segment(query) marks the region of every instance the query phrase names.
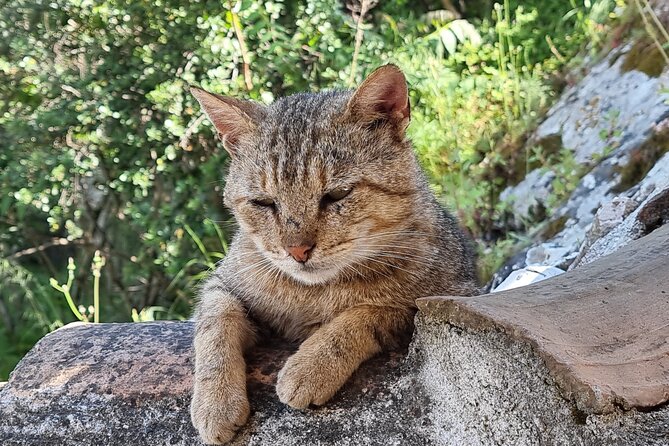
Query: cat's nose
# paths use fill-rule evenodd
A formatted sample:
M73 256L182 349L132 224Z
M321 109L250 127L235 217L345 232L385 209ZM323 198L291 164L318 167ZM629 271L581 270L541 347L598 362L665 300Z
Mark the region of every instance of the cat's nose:
M285 248L288 253L297 261L301 263L305 263L308 259L310 254L314 248L314 244L303 244L298 246L289 246Z

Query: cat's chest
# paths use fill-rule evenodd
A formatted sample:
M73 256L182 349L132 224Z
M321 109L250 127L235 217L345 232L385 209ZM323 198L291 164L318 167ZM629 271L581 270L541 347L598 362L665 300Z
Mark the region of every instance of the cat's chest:
M307 337L316 329L331 320L342 311L355 305L359 302L361 296L356 296L353 291L343 287L305 287L283 284L283 286L261 287L249 303L250 312L255 320L275 330L290 340L300 341Z

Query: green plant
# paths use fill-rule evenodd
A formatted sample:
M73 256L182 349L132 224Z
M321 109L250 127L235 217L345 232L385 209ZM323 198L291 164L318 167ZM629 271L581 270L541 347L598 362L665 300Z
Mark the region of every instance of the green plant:
M550 168L555 174L555 178L551 181L552 190L551 194L547 200L549 210L555 208L567 198L575 189L579 181L587 171L587 166L581 163L576 160L572 151L567 149L562 149L557 156L557 161L552 162Z
M478 272L479 276L485 278L486 282L492 278L493 274L501 268L506 260L518 251L528 246L531 241L528 237L515 233L511 232L504 237L497 240L492 243L487 244L479 243L479 250L481 257L478 263Z
M45 334L63 325L63 319L67 314L57 300L44 298L48 293L40 279L35 277L31 272L9 260L0 258L0 279L2 286L0 293L0 359L0 380L5 379L26 351Z
M74 272L76 268L73 258L68 258L68 278L66 283L61 285L55 278L50 278L50 284L53 288L62 293L73 315L80 321L88 321L88 318L84 314L85 310L81 311L78 309L70 292L72 286L74 281Z
M68 278L66 284L59 284L55 278L50 279L50 285L64 296L71 312L79 321L86 322L90 322L90 315L92 314L94 323L100 323L100 286L99 288L102 267L105 265L105 259L98 250L94 255L91 267L91 273L93 277L93 305L88 307L88 313L83 305L77 307L72 296L71 291L75 278L75 274L76 266L73 258L68 258Z

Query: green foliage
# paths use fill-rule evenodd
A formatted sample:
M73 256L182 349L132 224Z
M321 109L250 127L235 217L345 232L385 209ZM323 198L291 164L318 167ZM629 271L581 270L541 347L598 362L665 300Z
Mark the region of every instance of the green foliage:
M520 151L527 132L532 128L555 97L556 72L581 51L585 43L593 41L591 34L601 36L616 4L608 0L582 4L538 1L514 2L508 0L501 4L494 4L489 18L481 21L476 29L481 38L462 39L457 51L440 52L434 33L414 40L413 45L398 55L398 60L413 77L414 110L411 131L413 140L437 192L448 206L458 210L462 222L478 238L489 239L506 208L496 200L499 193L511 181L522 178L532 163L529 154ZM561 170L571 168L555 157L549 157L544 165L558 164ZM443 31L452 22L437 28L443 42Z
M340 0L199 1L73 0L18 0L0 5L0 174L0 239L1 273L6 279L0 292L2 377L26 349L44 333L81 316L71 309L93 305L103 321L143 320L182 318L190 313L195 284L226 254L230 231L213 222L230 220L220 200L227 157L187 89L191 83L219 93L266 102L293 92L350 87L349 78L359 82L374 66L393 61L405 70L412 88L412 139L435 188L447 205L458 209L463 222L476 237L487 238L504 207L496 199L501 188L527 164L519 142L555 97L555 75L589 42L600 40L615 5L613 0L558 2L547 0L468 2L474 15L451 22L427 12L440 8L440 2L384 1L359 22L364 33L357 61L353 64L357 23ZM49 277L61 277L71 256L78 266L96 264L98 269L73 271L67 290L71 306L61 290L46 286Z
M63 325L63 315L67 312L58 301L43 298L46 294L43 286L39 281L35 280L32 274L20 266L6 259L0 259L0 280L2 284L2 291L0 295L0 377L6 378L16 363L34 343L46 333Z

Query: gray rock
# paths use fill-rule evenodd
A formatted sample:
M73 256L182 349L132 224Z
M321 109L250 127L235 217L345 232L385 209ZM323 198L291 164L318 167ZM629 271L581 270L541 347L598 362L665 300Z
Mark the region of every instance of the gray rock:
M535 264L567 269L598 256L595 252L608 253L643 234L643 227L629 222L625 229L618 227L616 216L606 214L607 208L603 209L600 221L595 223L595 215L602 206L612 206L610 201L618 195L627 200L623 210L628 213L633 202L640 203L645 199L639 193L648 193L648 186L634 185L627 192L615 192L622 180L621 170L635 161L632 155L657 135L667 131L665 127L669 124L669 96L665 86L669 84L669 71L665 70L659 77L650 77L638 71L621 72L621 67L632 46L627 45L614 51L593 67L581 82L566 91L548 113L546 118L527 143L531 146L539 144L542 140L560 138L564 148L572 152L576 160L583 165L594 166L579 181L574 191L563 205L554 211L549 224L555 226L564 221L564 228L546 240L538 240L528 248L525 263L514 266L520 268ZM508 188L501 193L500 199L509 203L518 220L514 225L531 220L533 209L549 208L548 201L552 193L552 182L560 179L548 169L538 169L528 174L518 185ZM495 274L495 284L501 283L511 268L503 267L499 274ZM595 245L596 241L610 231L611 235ZM620 245L612 240L616 236L622 237ZM592 248L593 254L585 255Z
M561 269L549 266L538 266L529 266L511 273L500 285L495 288L492 292L497 292L520 287L539 282L554 276L559 275L565 272Z
M417 324L421 328L414 347L421 355L420 380L425 383L425 392L432 396L430 411L441 415L434 424L436 432L434 444L484 446L490 445L543 446L547 445L638 446L646 445L665 446L669 443L669 405L648 412L619 410L609 415L589 415L578 410L561 396L556 382L544 363L529 345L515 340L508 334L494 330L479 331L459 327L433 317L420 316ZM436 351L431 347L436 344L447 345L446 351Z
M516 226L521 226L524 221L530 220L538 214L543 213L542 208L546 206L546 203L552 192L552 182L555 177L554 172L537 169L532 171L516 186L505 189L500 195L500 200L511 205L516 221Z
M537 246L531 248L527 251L526 264L528 266L538 265L556 267L560 267L569 261L573 252L574 247L578 245L577 241L570 242L567 235L571 233L578 237L582 233L579 231L574 231L574 227L570 227L568 231L561 232L561 238L551 242L543 243Z
M556 105L551 108L545 120L538 128L534 136L535 141L561 135L563 147L573 151L576 161L580 163L590 163L595 159L613 150L624 153L636 147L648 137L653 125L669 115L668 96L666 89L669 73L665 71L661 76L655 78L638 71L623 72L621 68L625 60L625 56L632 46L626 46L612 52L602 61L593 67L589 73L575 86L566 91Z
M438 297L420 299L416 334L411 350L418 355L419 377L431 399L438 444L487 445L668 445L669 441L669 345L665 342L669 332L666 321L669 305L666 277L669 273L669 229L667 225L616 253L573 271L524 287L472 298Z
M609 202L602 205L596 213L595 218L588 236L594 239L600 238L608 233L622 222L631 212L635 210L638 205L636 201L630 198L620 196L614 198Z
M526 256L527 250L522 250L513 256L505 262L504 266L494 273L492 278L483 291L489 292L499 286L512 273L517 270L524 268L526 264Z
M578 258L570 268L573 269L591 262L601 257L612 253L636 239L641 237L664 223L669 216L669 202L669 152L659 160L640 184L637 193L631 200L635 201L643 199L636 209L620 223L611 229L601 237L583 246Z
M592 223L595 214L599 207L613 197L612 189L619 184L620 178L620 174L617 172L622 158L621 156L614 156L602 161L596 166L580 180L571 195L563 205L559 207L555 214L555 218L567 217L573 220L573 224L577 224L581 230L588 227Z
M0 391L0 445L201 445L191 424L188 410L192 386L192 348L193 324L189 321L134 324L71 324L48 335L39 342L14 370L7 385ZM431 422L426 411L426 397L418 388L400 353L389 353L375 358L364 365L346 386L326 407L302 412L291 409L279 402L274 387L278 371L295 346L277 344L258 347L250 356L248 388L253 412L249 423L234 440L235 445L298 445L321 444L344 445L375 445L432 444ZM404 423L412 419L411 429Z

